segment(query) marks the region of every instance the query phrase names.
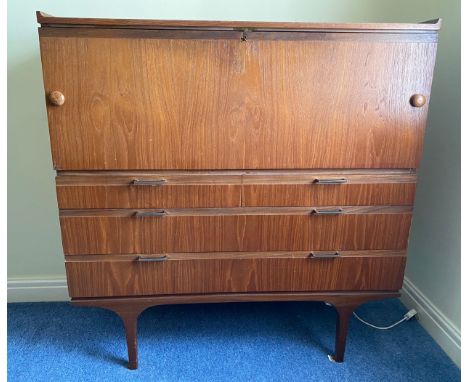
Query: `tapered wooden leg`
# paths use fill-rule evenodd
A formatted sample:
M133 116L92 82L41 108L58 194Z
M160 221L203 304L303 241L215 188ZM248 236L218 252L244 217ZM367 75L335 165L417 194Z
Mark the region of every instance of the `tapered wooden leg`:
M119 315L122 319L124 325L126 337L128 354L128 369L137 369L138 365L138 361L137 338L137 326L139 313L137 314L133 312L125 312L123 313L119 313Z
M96 306L110 310L117 314L121 319L123 323L125 331L128 354L128 368L133 370L138 368L137 332L138 323L138 319L141 313L150 306L159 305L152 302L148 303L145 299L136 299L110 299L106 300L102 299L94 301L90 300L72 301L74 305L83 306Z
M349 320L354 310L356 309L357 305L346 305L342 306L338 305L334 305L337 312L336 329L335 350L335 354L329 357L332 361L340 363L344 361L344 356L348 331Z

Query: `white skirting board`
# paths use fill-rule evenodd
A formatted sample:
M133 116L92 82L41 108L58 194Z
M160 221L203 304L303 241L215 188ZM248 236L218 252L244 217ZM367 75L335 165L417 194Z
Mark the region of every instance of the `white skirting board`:
M35 302L58 301L69 301L69 299L66 279L62 278L40 279L14 278L16 279L9 279L7 283L7 302Z
M419 322L460 369L461 362L461 334L460 329L455 326L414 284L406 277L405 277L401 294L401 302L409 309L413 308L417 310Z

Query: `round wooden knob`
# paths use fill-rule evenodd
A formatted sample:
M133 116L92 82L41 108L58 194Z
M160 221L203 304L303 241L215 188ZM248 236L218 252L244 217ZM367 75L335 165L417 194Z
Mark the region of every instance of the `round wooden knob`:
M414 107L420 107L424 106L426 102L426 98L424 95L420 94L415 94L411 96L410 100L410 104Z
M56 106L61 106L64 104L65 100L65 96L59 91L52 91L49 95L49 99L50 103Z

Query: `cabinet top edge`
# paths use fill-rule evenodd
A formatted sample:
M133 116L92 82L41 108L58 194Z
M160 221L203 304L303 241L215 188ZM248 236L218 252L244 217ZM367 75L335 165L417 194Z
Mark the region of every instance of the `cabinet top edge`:
M358 32L394 32L398 31L407 33L430 32L435 32L439 30L441 26L441 18L427 21L420 23L332 23L298 22L276 22L254 21L218 21L196 20L165 20L131 19L87 18L56 17L40 11L36 11L37 21L41 26L52 27L90 27L156 29L185 29L208 30L223 30L254 29L258 31L302 31L306 32L325 31Z

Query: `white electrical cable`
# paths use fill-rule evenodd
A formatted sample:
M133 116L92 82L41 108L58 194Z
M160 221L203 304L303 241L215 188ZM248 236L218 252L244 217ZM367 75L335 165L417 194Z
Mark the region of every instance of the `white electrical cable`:
M388 326L382 327L374 325L366 321L361 318L354 312L353 311L353 316L361 322L366 325L373 328L381 330L387 330L392 328L402 323L403 322L408 320L415 316L418 313L413 309L412 309L406 313L403 317L403 318L393 324L392 324Z
M380 327L367 322L361 318L355 313L353 313L353 316L358 319L358 320L364 324L373 328L381 330L385 330L390 329L396 326L405 321L406 321L406 318L403 318L397 322L391 325L384 327Z

